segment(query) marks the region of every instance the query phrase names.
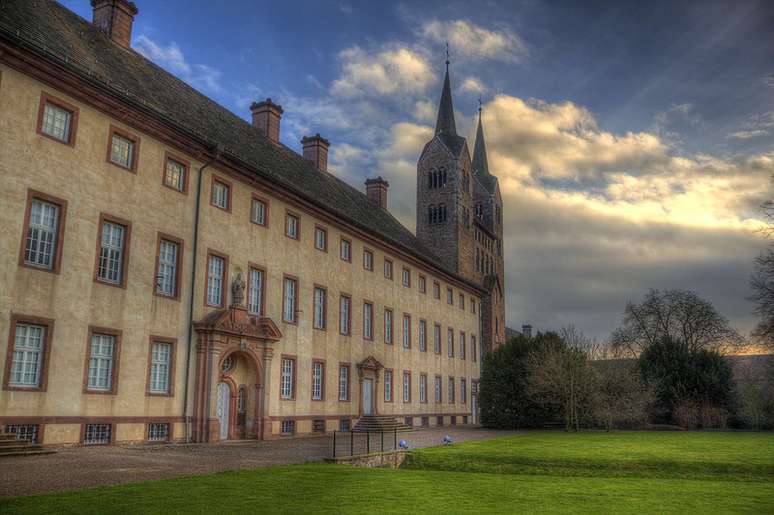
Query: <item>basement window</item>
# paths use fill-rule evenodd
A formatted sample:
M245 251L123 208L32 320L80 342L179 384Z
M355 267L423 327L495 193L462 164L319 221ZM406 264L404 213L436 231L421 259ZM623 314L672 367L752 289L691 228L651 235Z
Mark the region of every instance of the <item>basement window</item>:
M86 445L105 445L110 443L111 439L111 432L112 428L111 424L86 424L83 443Z

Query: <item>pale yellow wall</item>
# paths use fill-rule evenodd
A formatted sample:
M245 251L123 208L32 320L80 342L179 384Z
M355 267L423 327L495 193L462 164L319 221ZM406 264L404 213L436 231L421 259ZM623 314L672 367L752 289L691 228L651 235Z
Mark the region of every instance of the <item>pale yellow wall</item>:
M161 186L165 150L182 154L83 104L3 65L0 93L0 173L5 179L0 198L0 342L8 342L10 312L55 319L46 393L0 391L0 416L182 416L183 410L187 313L191 264L196 171L201 164L190 156L191 172L187 196ZM379 411L390 413L434 413L439 407L433 401L433 376L442 373L445 403L447 376L468 377L468 404L445 404L440 407L446 414L469 411L472 380L478 377L479 363L471 362L470 335L478 335L478 316L469 310L469 292L465 311L457 306L458 290L455 286L455 306L446 305L444 280L440 301L432 297L433 274L425 270L428 294L418 293L418 268L412 264L412 288L401 286L402 260L393 255L394 281L383 278L384 252L373 241L367 243L328 221L321 221L263 191L255 190L216 169L204 171L199 254L194 319L212 309L203 307L207 248L229 255L229 284L239 270L246 280L248 261L266 268L266 313L283 332L271 363L267 415L273 417L321 415L357 415L358 397L356 363L371 355L395 371L395 402L384 407L381 387L375 394ZM68 200L61 273L54 274L17 266L28 187ZM126 290L93 282L98 220L101 211L132 221L130 256ZM82 394L89 324L123 330L117 396ZM42 89L81 108L74 148L35 134ZM152 295L158 231L185 239L180 301ZM149 335L177 337L175 397L145 396ZM108 132L111 123L141 136L138 173L134 174L105 162ZM299 325L282 323L282 274L299 277ZM281 354L297 355L297 393L295 401L278 400ZM230 214L209 205L212 173L231 181L233 206ZM328 292L328 331L312 329L313 284L325 285ZM311 359L326 359L326 401L310 401ZM251 192L270 198L268 229L249 222ZM352 296L352 336L340 336L338 330L339 292ZM338 362L351 363L351 402L338 402ZM362 299L374 302L374 341L362 340ZM301 216L300 242L284 236L285 208ZM394 344L383 344L382 319L384 305L394 308ZM328 227L328 254L315 249L312 242L315 222ZM402 369L412 370L412 404L401 403L400 382ZM412 349L402 349L402 313L412 313ZM352 240L352 263L339 260L339 238L343 235ZM419 318L427 319L428 353L418 352ZM435 322L442 323L442 355L433 354L432 329ZM446 358L446 327L455 328L455 359ZM419 373L428 373L428 404L419 404ZM362 263L363 246L374 251L374 272L364 271ZM459 331L467 333L467 360L459 359ZM137 430L119 426L117 437L131 439ZM297 433L311 432L311 421L297 421ZM5 368L5 346L0 354L0 368ZM175 424L175 437L183 433L182 424ZM194 383L193 355L189 391ZM47 425L46 440L55 432ZM274 434L280 431L277 423L272 424Z

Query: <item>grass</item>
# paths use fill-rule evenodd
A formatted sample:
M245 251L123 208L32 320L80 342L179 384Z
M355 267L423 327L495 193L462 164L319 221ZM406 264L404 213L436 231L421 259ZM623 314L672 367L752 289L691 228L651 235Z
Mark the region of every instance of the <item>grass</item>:
M0 499L0 514L28 513L231 513L236 512L289 513L327 512L344 513L382 512L399 513L531 512L598 513L774 513L774 435L761 433L587 433L575 434L536 432L524 435L416 451L402 470L360 469L339 465L312 464L276 467L97 488L82 491Z

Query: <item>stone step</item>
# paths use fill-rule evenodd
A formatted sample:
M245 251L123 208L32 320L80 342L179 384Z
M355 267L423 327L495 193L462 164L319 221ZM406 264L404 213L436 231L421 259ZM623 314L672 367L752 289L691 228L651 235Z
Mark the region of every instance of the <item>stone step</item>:
M5 457L22 456L29 456L44 455L53 454L57 452L52 449L40 448L42 449L27 449L10 452L0 452L0 459Z
M44 449L41 445L36 444L32 444L25 442L20 441L15 444L17 445L12 445L0 447L0 455L5 454L21 451L28 450L35 451Z

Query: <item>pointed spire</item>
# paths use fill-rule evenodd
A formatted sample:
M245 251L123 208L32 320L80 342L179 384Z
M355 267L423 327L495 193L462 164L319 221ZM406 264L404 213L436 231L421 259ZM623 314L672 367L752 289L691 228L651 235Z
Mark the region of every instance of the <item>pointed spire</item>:
M435 133L436 135L441 133L449 135L457 135L456 130L452 100L449 73L449 51L447 42L446 57L446 70L443 88L439 106Z
M482 111L481 100L479 97L479 117L474 148L472 163L474 170L482 174L489 174L485 142L484 138L482 120Z

